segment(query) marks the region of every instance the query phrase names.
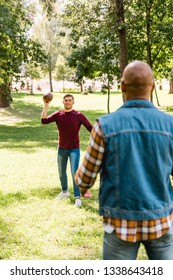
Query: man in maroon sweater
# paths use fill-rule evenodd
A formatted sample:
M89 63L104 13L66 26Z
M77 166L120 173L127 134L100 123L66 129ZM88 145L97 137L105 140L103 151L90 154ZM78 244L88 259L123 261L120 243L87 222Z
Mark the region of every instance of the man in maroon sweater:
M41 120L42 124L48 124L55 121L58 129L58 152L57 159L59 175L60 180L62 189L62 191L56 199L60 200L66 198L70 196L68 189L67 166L68 159L70 160L71 174L72 174L75 202L75 206L80 207L82 203L80 199L80 191L74 180L75 174L79 165L80 156L79 135L80 126L84 125L87 130L91 133L92 126L88 119L80 112L73 110L74 98L72 94L66 94L63 98L64 109L59 111L55 112L49 116L47 116L48 108L50 102L44 101L44 107L41 116ZM91 195L88 193L88 197Z

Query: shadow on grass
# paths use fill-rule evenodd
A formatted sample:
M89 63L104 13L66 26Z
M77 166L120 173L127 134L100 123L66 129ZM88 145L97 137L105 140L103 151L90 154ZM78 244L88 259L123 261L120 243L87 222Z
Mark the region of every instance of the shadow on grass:
M36 197L42 200L46 199L50 199L51 200L55 198L59 194L61 190L57 188L35 188L37 189L33 189L23 192L20 191L15 193L10 193L4 194L1 190L0 195L0 203L1 207L8 207L11 205L18 203L26 203L27 200L33 198L31 197ZM93 198L89 199L82 199L82 208L86 210L87 211L94 213L98 213L98 206L96 205L98 201L98 191L94 189L92 189ZM70 200L73 205L74 203L74 199L73 195L71 195Z
M14 150L18 150L22 152L32 153L33 152L38 148L45 147L49 148L50 147L56 147L57 143L57 132L55 127L53 126L47 126L45 127L38 123L32 123L24 122L22 123L14 125L16 126L0 125L1 136L0 134L1 149L5 148L7 149Z
M17 202L22 202L27 200L28 196L25 194L21 192L11 193L9 193L5 195L4 196L1 190L0 195L0 203L1 207L7 207Z
M30 195L33 196L37 197L41 199L53 199L59 194L60 190L61 189L55 188L38 188L30 190Z
M0 193L0 203L1 207L8 207L13 204L18 203L22 203L27 201L27 199L35 196L41 199L52 199L61 191L56 188L38 188L36 189L32 189L28 191L24 192L19 191L15 193L8 193L4 195L2 191Z
M166 111L169 113L173 113L173 106L168 106L167 108L166 106Z

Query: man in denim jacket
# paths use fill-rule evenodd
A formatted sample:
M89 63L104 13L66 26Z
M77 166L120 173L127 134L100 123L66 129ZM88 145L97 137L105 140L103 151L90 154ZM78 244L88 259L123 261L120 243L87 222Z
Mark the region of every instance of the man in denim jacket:
M76 182L79 186L83 195L94 183L98 173L100 173L99 212L103 216L104 230L103 259L131 260L136 259L139 247L142 242L144 245L149 259L162 260L173 260L173 189L171 183L170 176L173 170L173 117L160 111L149 101L151 93L154 88L153 74L149 65L140 61L135 61L128 64L124 71L121 83L121 88L125 98L125 102L121 108L110 114L100 117L95 124L91 133L90 142L82 164L79 168L76 174Z

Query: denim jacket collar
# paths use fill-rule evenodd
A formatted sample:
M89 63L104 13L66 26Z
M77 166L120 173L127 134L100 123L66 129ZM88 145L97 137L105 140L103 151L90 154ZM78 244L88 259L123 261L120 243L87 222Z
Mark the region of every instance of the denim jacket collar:
M146 107L153 108L154 106L152 102L148 100L136 99L132 99L134 100L129 100L124 103L122 107L122 108L124 107L128 108L126 107Z

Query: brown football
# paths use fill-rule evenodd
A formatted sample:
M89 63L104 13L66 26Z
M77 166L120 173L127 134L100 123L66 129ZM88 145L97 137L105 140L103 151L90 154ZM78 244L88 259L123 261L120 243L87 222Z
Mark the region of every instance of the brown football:
M53 95L50 91L49 93L47 93L43 95L43 99L46 103L50 102L53 98Z

